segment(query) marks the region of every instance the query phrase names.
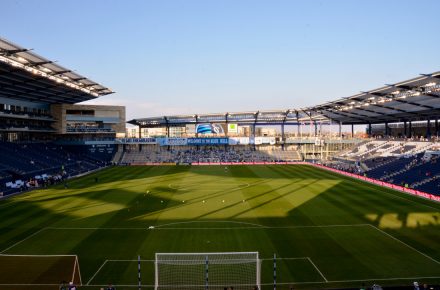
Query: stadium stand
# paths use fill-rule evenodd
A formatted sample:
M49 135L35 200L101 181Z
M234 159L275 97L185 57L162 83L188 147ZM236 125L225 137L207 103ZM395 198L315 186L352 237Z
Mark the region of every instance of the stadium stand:
M80 154L69 151L61 146L51 143L22 143L0 142L0 157L2 161L0 169L0 178L3 195L4 195L28 189L27 182L37 179L42 179L55 175L59 175L63 179L94 170L107 165L106 161L97 160L85 154ZM19 159L13 156L20 156Z
M78 103L113 93L111 90L97 83L36 54L30 50L19 46L0 37L0 195L5 195L43 185L54 183L108 165L114 154L114 140L117 135L124 132L125 124L125 107L117 106L104 106L78 105Z
M6 40L0 38L0 79L3 83L0 99L0 179L3 192L18 180L28 180L42 174L57 174L62 171L71 176L92 170L109 163L124 164L172 163L179 164L229 162L284 162L299 161L324 162L333 167L385 181L438 194L439 171L437 154L439 129L438 122L439 72L420 76L413 79L321 105L301 109L167 116L136 119L127 122L138 127L137 133L138 138L149 128L160 129L157 134L162 138L140 141L126 141L118 143L117 137L124 137L125 108L116 106L86 106L77 103L113 93L109 89ZM365 138L355 138L353 125L366 125ZM322 126L338 126L337 133L324 133ZM351 125L351 134L342 131L342 124ZM282 131L277 133L273 128L264 128L260 126L279 126ZM286 134L288 125L297 129ZM221 143L211 146L210 140ZM170 144L160 144L164 139L167 143L170 137ZM49 83L55 89L47 89Z
M198 162L267 162L290 161L302 161L301 154L297 151L292 150L284 151L280 149L264 150L253 150L250 148L243 148L239 149L229 148L226 149L213 147L207 148L199 148L187 146L183 148L162 149L161 147L151 147L148 149L141 151L129 151L125 152L120 163L125 164L156 163L184 163L188 164Z
M436 140L424 141L402 140L374 140L360 144L350 150L340 153L332 164L332 167L351 172L358 172L379 180L435 194L439 194L439 188L440 166L438 162L439 158L438 151L439 144Z

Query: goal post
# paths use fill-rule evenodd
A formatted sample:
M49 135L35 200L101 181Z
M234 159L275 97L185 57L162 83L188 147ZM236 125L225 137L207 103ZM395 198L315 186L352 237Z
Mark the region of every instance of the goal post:
M74 255L20 255L0 254L0 263L3 273L9 273L6 275L0 275L0 284L12 284L35 285L46 285L57 284L61 281L72 282L77 286L81 286L82 282L79 264L78 256Z
M156 253L155 258L155 290L164 289L196 289L205 290L209 289L216 290L223 290L231 286L235 290L248 290L257 287L260 289L261 281L261 263L258 252L219 252L217 253Z

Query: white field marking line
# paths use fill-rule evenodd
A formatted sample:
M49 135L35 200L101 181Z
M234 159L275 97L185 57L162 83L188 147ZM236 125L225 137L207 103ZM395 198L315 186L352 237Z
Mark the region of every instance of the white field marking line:
M5 249L0 252L0 254L2 254L9 250L10 249L21 243L38 234L44 230L46 230L46 228L41 228L41 229L36 232L35 232L32 234L17 242Z
M55 230L145 230L145 228L143 227L129 227L125 228L121 227L113 227L115 228L109 227L66 227L48 227L44 229Z
M89 280L86 284L87 285L91 284L90 283L95 277L104 266L108 261L109 260L105 260L103 263L94 274Z
M229 190L244 189L250 187L250 184L248 183L244 183L242 184L237 186L229 189L225 189L225 190ZM173 187L173 184L171 183L169 183L168 186L170 189L175 190L190 190L190 188L186 188L186 187L179 188ZM198 189L197 190L207 191L207 190L211 191L215 190L218 191L218 188L200 188L200 185L197 185ZM192 185L186 185L187 187ZM194 186L196 186L195 184Z
M440 261L439 261L424 253L411 246L399 239L384 231L380 229L373 225L369 225L372 227L383 234L399 242L409 248L413 250L431 260L438 264L440 264Z
M164 224L155 226L155 230L157 228L164 227L172 225L184 224L199 223L231 223L236 224L251 225L255 227L267 228L268 227L258 224L245 222L229 221L226 220L222 221L191 221L179 222Z
M294 284L292 285L309 284L337 283L352 282L378 281L383 281L406 280L411 280L434 279L439 279L440 276L429 276L427 277L416 277L394 278L385 278L369 279L371 278L366 279L346 280L338 280L323 282L316 281L308 282L277 282L278 285L287 285ZM15 284L1 283L0 286L59 286L59 284ZM138 287L138 284L117 284L119 285L114 284L115 288L122 287ZM105 287L109 284L87 284L87 286L94 287ZM154 287L154 285L148 284L142 284L141 287ZM273 283L260 283L264 286L269 286L273 285ZM205 286L203 285L196 285L199 286Z
M371 224L347 224L325 225L315 225L293 226L274 226L274 227L251 223L244 222L228 221L190 221L186 222L180 222L158 225L151 229L143 227L139 227L123 228L118 227L114 228L108 227L101 228L97 227L48 227L44 229L51 230L157 230L174 230L195 229L199 230L208 229L206 230L213 229L221 230L224 229L226 230L231 229L276 229L317 228L349 227L354 227L371 226ZM210 228L202 227L165 227L170 225L185 224L189 223L228 223L252 225L248 227L208 227Z
M368 226L371 224L336 224L332 225L307 225L289 226L281 226L267 227L265 228L274 229L286 229L305 228L324 228L343 227L357 227Z
M155 262L155 260L136 260L138 259L134 260L121 260L114 259L110 260L105 260L108 262L139 262L137 261L146 262Z
M325 281L328 282L328 280L327 279L319 269L311 259L310 257L307 257L308 260L313 266Z
M40 258L49 257L78 257L75 255L62 255L58 254L52 255L48 255L28 254L0 254L0 257L42 257Z
M0 284L0 286L59 286L59 284L11 284L4 283Z
M120 284L116 285L114 284L112 285L116 288L123 287L138 288L139 286L139 285L137 284ZM104 285L95 284L91 284L87 286L94 287L108 287L108 284ZM143 287L148 288L153 288L157 285L145 284L141 284L140 286ZM198 286L202 286L204 287L206 285L196 285ZM29 285L28 283L27 285ZM174 284L173 286L175 286Z
M385 281L406 280L411 280L432 279L436 279L440 278L440 276L430 276L428 277L415 277L395 278L379 278L373 279L375 278L348 280L330 280L326 282L312 281L308 282L278 282L276 283L282 285L295 284L318 284L327 283L325 284L332 283L343 283L352 282L379 281ZM269 285L273 285L273 283L262 283L261 285L267 286Z
M172 230L237 230L256 229L268 229L265 227L242 227L236 226L238 227L199 227L201 228L195 227L185 227L165 228L157 228L147 229L150 230L159 230L163 231Z
M256 226L248 227L194 227L162 227L169 224L163 224L165 225L156 226L150 230L219 230L242 229L291 229L314 228L326 228L349 227L357 227L370 226L370 224L350 224L344 225L346 224L338 225L321 225L299 226L275 226L275 227L252 224ZM190 223L192 222L183 222L181 223L173 223L169 225L175 224ZM220 221L212 221L213 223L218 222L222 222ZM238 223L240 222L235 222Z

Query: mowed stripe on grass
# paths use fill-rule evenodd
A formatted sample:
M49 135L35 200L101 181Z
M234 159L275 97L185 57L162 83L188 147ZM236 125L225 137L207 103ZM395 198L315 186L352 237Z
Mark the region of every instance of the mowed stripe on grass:
M330 281L360 280L414 277L439 277L440 222L438 218L440 205L344 177L308 166L289 166L230 166L226 172L222 166L192 167L163 166L159 167L117 167L71 181L68 190L58 186L25 194L0 202L0 245L6 254L39 254L78 255L84 281L89 281L106 260L132 260L139 254L145 259L153 259L155 252L259 251L262 258L271 258L275 252L281 258L309 258L317 269L308 261L297 267L290 262L284 264L280 281L284 283L323 283L321 273ZM106 280L125 284L136 276L128 265L124 271L114 270L123 267L116 262L107 264L96 276L96 283L102 283ZM145 284L151 284L155 276L146 269L143 277ZM270 283L271 275L263 273L263 283ZM266 261L262 270L269 268Z

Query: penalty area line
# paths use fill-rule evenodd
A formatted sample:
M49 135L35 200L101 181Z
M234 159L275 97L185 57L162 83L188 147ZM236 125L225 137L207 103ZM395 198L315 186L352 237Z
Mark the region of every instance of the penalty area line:
M440 261L439 261L428 255L420 251L399 239L388 233L375 226L371 224L370 225L371 227L375 229L381 233L398 242L402 244L416 252L420 254L438 264L440 264Z
M294 282L284 282L276 283L280 285L298 284L296 285L305 284L320 284L341 283L361 282L374 281L386 281L407 280L411 280L432 279L439 279L440 277L440 276L430 276L426 277L409 277L393 278L395 277L389 278L368 278L364 279L342 280L329 280L325 282L316 281ZM270 283L262 283L261 285L267 286L272 285L274 284Z
M103 263L94 274L89 280L86 284L87 285L91 284L90 283L96 276L105 265L108 261L109 260L105 260Z
M316 265L311 259L310 257L307 257L307 259L313 266L325 281L326 282L328 282L327 278L326 278Z
M41 228L41 229L28 236L21 240L17 242L5 249L0 252L0 254L4 254L7 251L21 243L25 241L38 234L44 230L48 229L46 228Z

